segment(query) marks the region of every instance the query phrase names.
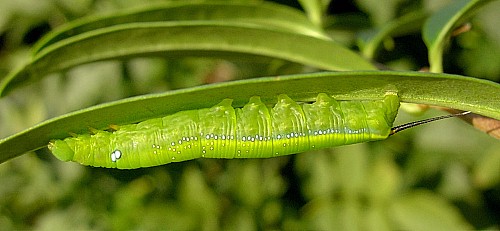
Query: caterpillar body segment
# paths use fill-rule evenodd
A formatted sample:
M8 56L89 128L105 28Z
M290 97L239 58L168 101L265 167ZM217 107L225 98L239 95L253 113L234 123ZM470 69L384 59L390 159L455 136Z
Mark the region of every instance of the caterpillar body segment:
M338 101L322 93L317 96L316 102L299 104L285 95L278 96L278 102L271 108L262 103L259 97L252 97L246 105L241 108L233 108L229 98L210 108L183 111L160 118L151 119L135 124L123 125L115 132L99 131L92 135L86 134L50 142L49 148L56 157L64 161L73 161L90 166L126 169L153 166L199 158L265 158L293 154L310 150L384 139L388 137L399 107L399 99L396 94L387 94L382 100L370 101Z

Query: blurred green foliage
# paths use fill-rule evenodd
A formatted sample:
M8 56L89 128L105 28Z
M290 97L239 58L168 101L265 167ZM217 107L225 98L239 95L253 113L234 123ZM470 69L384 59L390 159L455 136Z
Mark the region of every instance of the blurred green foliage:
M359 144L271 159L225 160L202 159L149 168L126 171L85 167L74 163L63 163L54 158L46 149L22 156L0 165L0 230L30 229L35 230L251 230L261 229L302 230L433 230L500 229L500 142L456 119L452 119L412 129L380 142ZM280 61L266 63L208 59L192 57L179 60L156 58L140 58L123 61L109 61L81 66L52 76L0 100L0 138L47 119L77 109L134 95L163 91L231 79L302 72L309 69ZM29 55L29 47L48 31L66 22L82 16L134 7L146 3L142 1L108 0L71 0L14 1L0 0L0 76L4 76ZM500 74L500 30L497 25L500 2L496 1L483 9L472 20L472 30L455 38L445 56L445 72L485 78L498 82ZM325 9L323 21L327 31L333 38L349 47L355 47L357 35L366 30L376 28L406 13L422 9L435 10L449 1L358 0L352 1L332 1ZM393 69L410 70L427 66L427 55L419 30L385 41L375 60ZM396 124L437 115L433 110L421 116L414 116L401 112ZM298 2L278 1L299 8Z

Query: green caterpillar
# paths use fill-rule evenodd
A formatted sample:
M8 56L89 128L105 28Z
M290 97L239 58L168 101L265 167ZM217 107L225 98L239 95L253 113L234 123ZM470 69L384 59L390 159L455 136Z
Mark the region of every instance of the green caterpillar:
M123 125L115 132L97 131L94 135L86 134L50 142L49 148L58 159L65 161L74 161L88 166L127 169L154 166L199 158L265 158L293 154L311 150L356 143L386 139L391 133L391 129L399 108L399 97L394 93L387 93L383 100L369 101L338 101L322 93L317 96L316 102L299 104L285 95L279 95L277 104L271 108L262 103L259 97L253 96L243 108L235 108L231 106L232 100L226 99L213 107L196 110L181 111L161 118L146 120L137 124Z

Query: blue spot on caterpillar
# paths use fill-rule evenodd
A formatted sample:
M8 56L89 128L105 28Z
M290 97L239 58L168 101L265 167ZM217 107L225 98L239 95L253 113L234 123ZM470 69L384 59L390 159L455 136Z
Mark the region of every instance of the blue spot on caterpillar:
M391 133L391 129L399 108L399 97L394 93L389 93L381 100L359 101L338 101L322 93L317 96L316 102L299 104L285 95L278 95L278 101L274 107L269 108L256 96L251 98L243 108L235 108L231 106L232 100L226 99L213 107L196 110L181 111L161 118L146 120L137 124L124 125L114 132L98 131L91 135L87 134L49 142L49 149L59 159L65 161L74 161L88 166L127 169L154 166L199 158L265 158L293 154L311 150L356 143L386 139Z

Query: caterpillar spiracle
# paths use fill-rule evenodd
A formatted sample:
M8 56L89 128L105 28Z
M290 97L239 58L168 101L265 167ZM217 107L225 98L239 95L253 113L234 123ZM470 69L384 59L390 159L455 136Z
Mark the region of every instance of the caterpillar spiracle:
M394 93L387 93L382 100L352 101L338 101L321 92L314 103L297 103L286 95L279 95L277 103L272 108L265 105L257 96L251 97L248 103L241 108L232 108L232 99L226 99L211 108L182 111L164 117L151 119L135 124L124 125L114 132L98 131L93 134L84 134L50 142L49 149L59 159L65 161L73 161L89 166L125 169L154 166L199 158L266 158L293 154L311 150L356 143L386 139L389 135L399 107L399 97Z

